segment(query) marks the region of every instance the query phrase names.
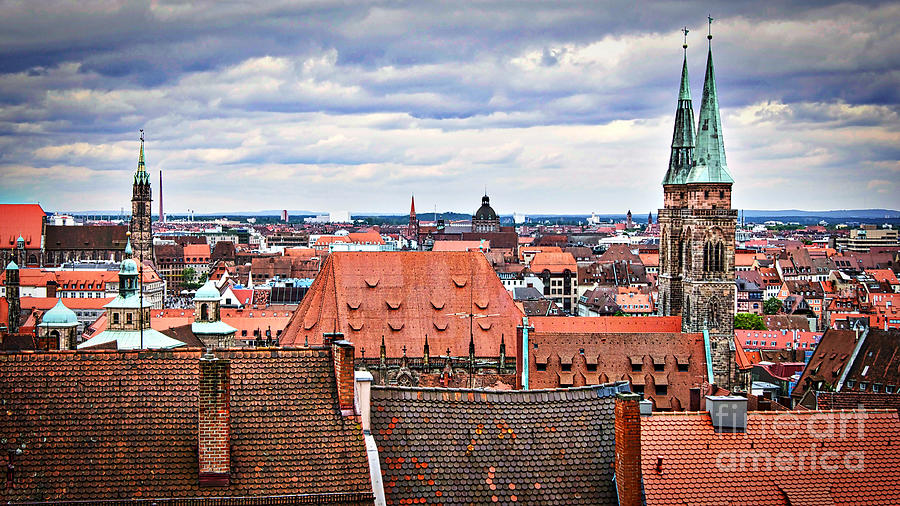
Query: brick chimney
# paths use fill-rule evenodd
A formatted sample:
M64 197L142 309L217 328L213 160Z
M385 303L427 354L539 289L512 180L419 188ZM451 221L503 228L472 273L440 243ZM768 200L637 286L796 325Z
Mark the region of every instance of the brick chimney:
M343 416L352 416L355 414L354 403L354 349L352 343L344 340L338 340L331 343L338 397L339 407Z
M619 505L626 506L641 506L643 501L641 462L641 434L640 395L628 392L617 394L615 408L615 476Z
M230 480L230 360L217 358L210 353L200 359L199 418L199 487L228 487Z
M354 375L355 379L355 388L356 413L360 418L360 423L364 434L371 434L371 387L373 380L372 374L367 371L356 371Z

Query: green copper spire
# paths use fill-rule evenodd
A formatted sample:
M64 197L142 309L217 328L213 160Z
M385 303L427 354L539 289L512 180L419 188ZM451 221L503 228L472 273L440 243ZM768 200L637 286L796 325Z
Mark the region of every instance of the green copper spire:
M687 182L692 183L698 182L733 183L733 179L727 168L721 120L718 102L711 45L711 32L707 37L710 41L706 71L697 132L697 139L695 156L696 165L688 176ZM713 18L709 18L710 25Z
M146 171L144 157L144 145L143 128L139 131L141 132L140 141L141 141L139 158L136 172L134 178L134 182L137 184L149 184L149 173Z
M683 48L685 52L683 62L679 95L676 113L669 166L662 184L684 184L693 164L693 153L695 145L695 139L693 127L694 121L686 56L686 37L689 30L685 27L683 31L685 38Z

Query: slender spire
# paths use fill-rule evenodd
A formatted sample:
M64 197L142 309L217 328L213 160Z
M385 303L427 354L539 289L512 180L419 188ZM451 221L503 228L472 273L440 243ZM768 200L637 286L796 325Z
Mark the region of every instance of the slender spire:
M691 183L699 182L734 183L733 179L728 170L725 153L721 119L720 115L714 71L713 58L711 48L711 24L714 18L708 17L709 29L707 37L709 44L705 78L697 131L697 140L695 154L696 164L686 180Z
M693 164L695 141L693 126L694 121L688 71L686 59L686 50L687 46L686 38L689 31L686 27L682 29L684 36L683 48L684 52L681 78L669 164L663 183L664 185L671 184L684 184Z
M135 184L149 184L149 174L146 170L145 166L144 151L144 141L143 128L140 131L140 147L139 158L136 172L134 178Z
M411 203L410 218L413 219L416 217L414 194L411 198Z

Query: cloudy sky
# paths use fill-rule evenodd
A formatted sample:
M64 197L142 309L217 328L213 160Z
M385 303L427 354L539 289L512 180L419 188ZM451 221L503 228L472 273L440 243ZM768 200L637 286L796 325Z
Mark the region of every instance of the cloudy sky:
M157 199L159 170L163 170L166 212L210 212L273 209L405 213L413 193L419 210L475 211L485 187L499 213L645 212L660 207L681 66L681 26L690 28L688 62L697 111L706 57L706 15L712 8L715 61L729 167L735 179L735 207L754 209L900 208L900 3L764 2L659 2L633 7L631 2L477 2L385 1L203 2L87 0L67 1L0 0L0 202L40 202L46 210L128 209L140 127L145 129L147 162Z

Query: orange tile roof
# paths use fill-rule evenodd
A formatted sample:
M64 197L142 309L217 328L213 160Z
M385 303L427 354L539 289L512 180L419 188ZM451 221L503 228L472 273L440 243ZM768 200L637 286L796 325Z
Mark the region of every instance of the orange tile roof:
M888 269L867 269L865 272L869 274L876 280L883 283L887 283L891 285L895 285L900 284L900 282L894 273L894 272Z
M210 249L208 244L188 244L183 247L183 254L185 258L189 257L194 258L208 258L210 255Z
M16 241L19 236L24 237L26 249L36 249L41 248L41 243L45 213L39 204L0 204L0 249L10 249L16 247Z
M529 318L529 323L536 332L579 333L630 333L664 333L681 332L681 316L618 317L610 316L608 317L535 317Z
M570 252L540 252L535 255L530 264L530 268L534 273L538 274L546 270L554 274L562 273L567 270L574 274L577 274L577 262Z
M317 252L312 248L285 248L284 253L285 256L302 258L303 259L310 259L317 255Z
M432 251L436 252L445 251L476 251L481 249L490 250L490 241L464 241L442 240L435 240Z
M709 413L663 413L641 418L641 465L646 505L685 504L686 498L695 504L809 505L817 504L900 504L900 453L893 445L900 437L900 424L896 410L868 410L864 412L832 411L751 412L747 414L747 427L745 433L718 433L714 431Z
M94 309L103 309L105 305L111 302L114 298L61 298L64 305L72 310L83 309L87 310ZM20 297L20 305L22 309L30 309L47 310L53 307L59 299L52 297Z
M409 356L421 356L426 333L432 355L445 354L448 347L454 356L467 356L470 336L470 320L460 316L468 313L491 315L472 322L477 356L497 356L502 336L506 341L508 355L513 356L517 324L521 324L522 314L481 252L338 252L331 254L289 323L281 341L282 346L322 343L323 333L338 331L359 350L365 348L367 357L377 357L383 335L389 357L401 357L404 345Z
M659 267L659 253L640 253L639 256L643 265L646 267L648 266L655 267Z
M58 290L84 290L89 291L105 289L105 283L118 281L118 271L94 270L48 270L28 268L29 269L20 269L20 286L37 287L46 286L47 282L56 281ZM143 282L147 283L159 281L161 277L150 267L146 265L143 274ZM5 271L0 274L0 284L5 284ZM94 285L94 288L88 288L88 285ZM83 283L86 288L80 288Z

